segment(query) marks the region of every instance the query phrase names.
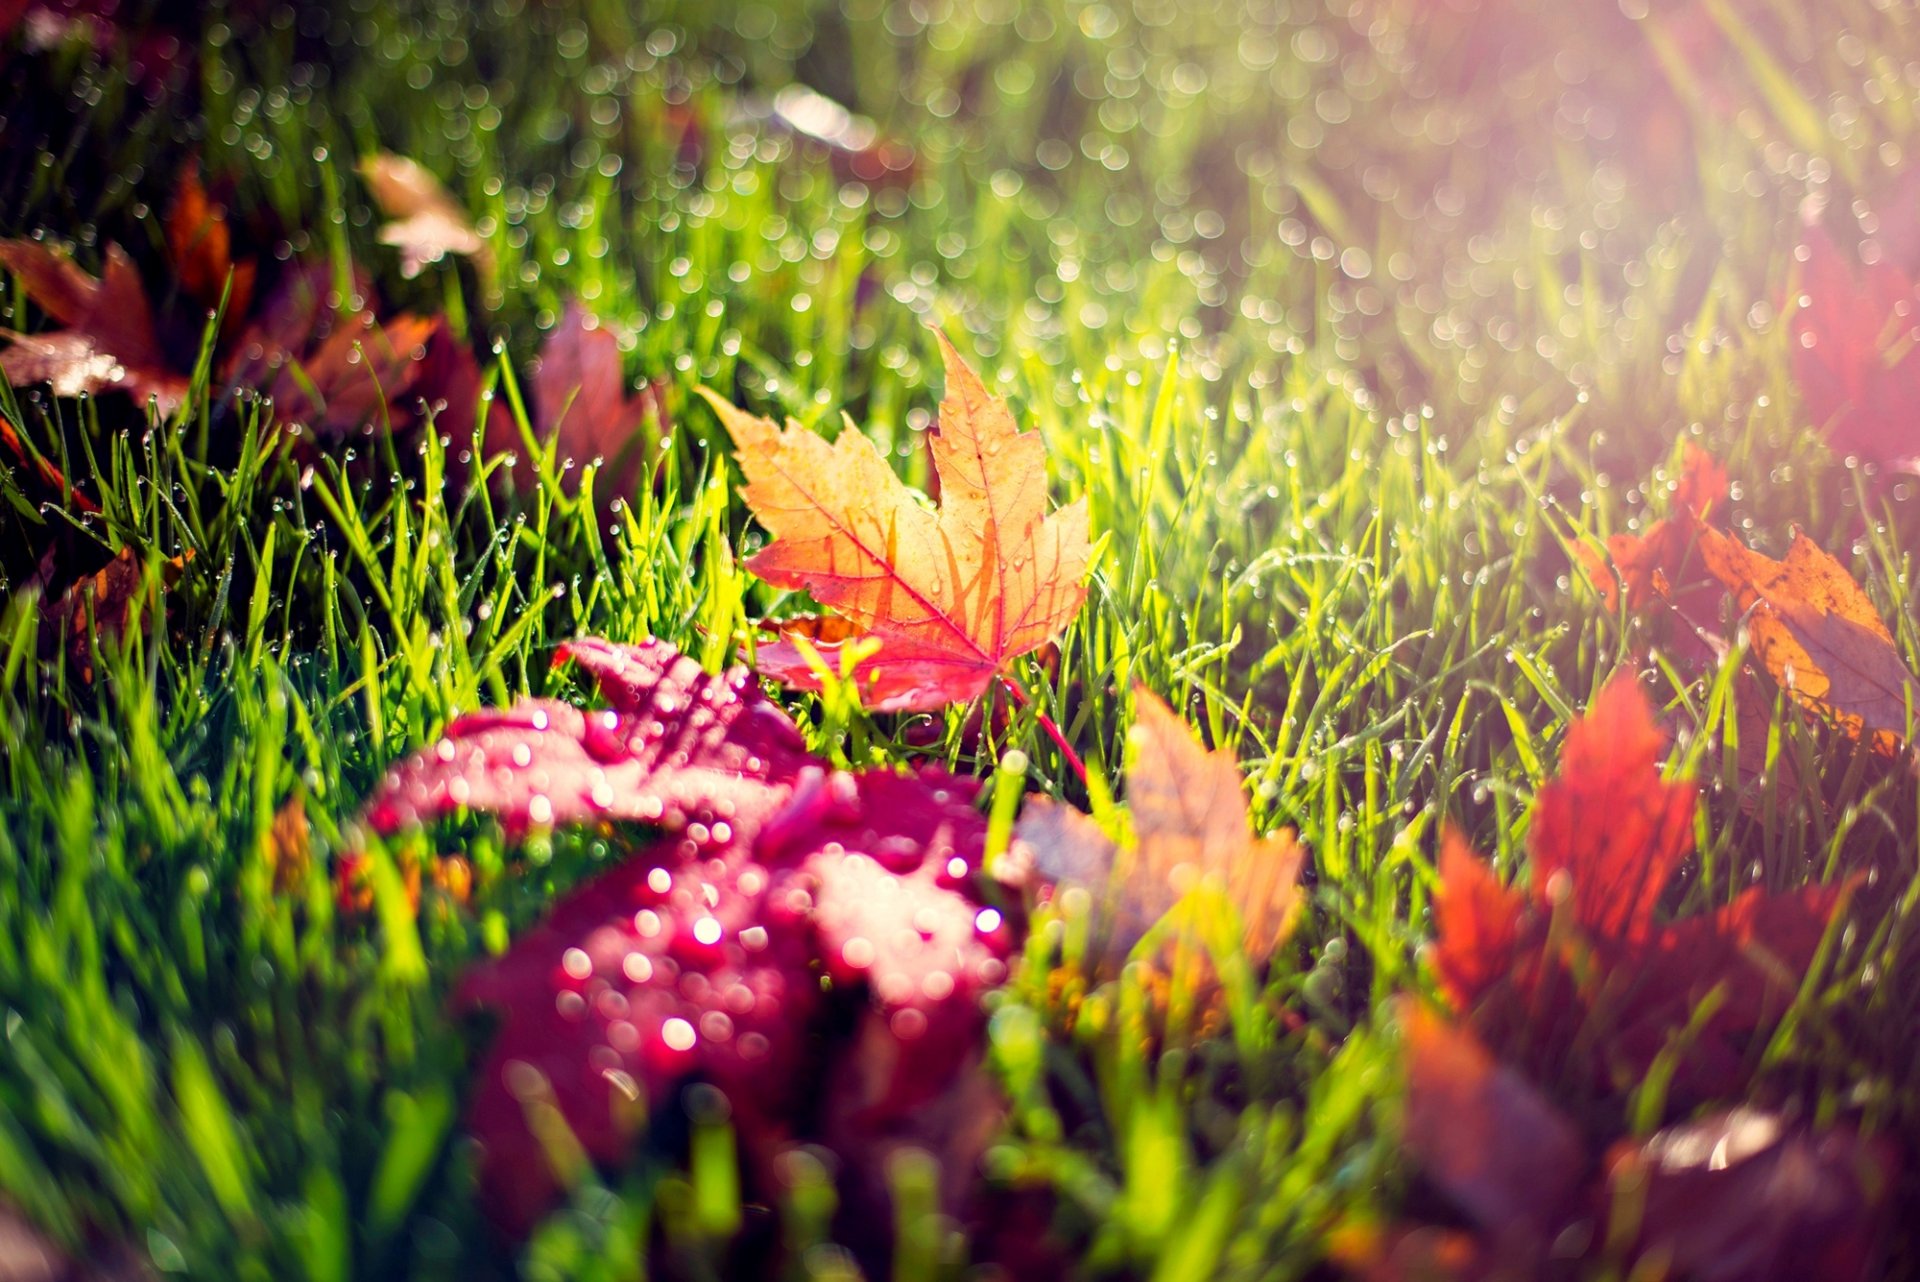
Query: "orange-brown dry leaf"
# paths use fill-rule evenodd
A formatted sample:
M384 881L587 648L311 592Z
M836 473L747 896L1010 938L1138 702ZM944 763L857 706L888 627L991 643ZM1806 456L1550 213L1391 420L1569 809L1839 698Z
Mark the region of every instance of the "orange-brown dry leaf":
M296 793L277 810L270 828L266 845L266 855L273 874L273 885L277 893L297 892L304 887L311 866L312 848L311 830L302 794Z
M880 644L879 653L859 666L856 679L867 707L888 710L928 709L977 697L1010 659L1039 648L1062 631L1084 601L1089 542L1084 499L1049 515L1044 447L1038 433L1020 432L1011 413L942 337L947 389L932 445L942 496L937 510L902 484L869 440L852 430L831 443L795 422L783 429L703 391L732 437L747 481L743 497L776 539L748 562L748 568L779 587L806 590ZM758 653L761 672L796 686L816 689L818 680L801 656L770 645Z
M1264 962L1287 935L1299 902L1298 878L1305 853L1290 828L1261 839L1252 833L1239 765L1231 753L1207 751L1177 715L1156 696L1136 689L1136 719L1127 743L1127 799L1135 839L1126 851L1115 845L1089 816L1043 797L1028 799L1016 831L1040 877L1062 887L1084 887L1100 906L1098 972L1114 974L1149 928L1177 907L1188 892L1208 881L1224 892L1242 916L1244 950L1254 962Z
M81 579L42 610L41 639L43 652L64 644L72 665L87 683L94 679L93 655L95 639L118 638L130 628L142 626L149 594L143 568L131 548L122 548L113 560L96 573ZM179 581L191 551L164 562L154 589L155 594Z
M485 267L487 260L486 244L464 210L431 172L414 160L390 153L377 153L364 159L358 168L376 204L390 220L379 229L379 240L400 250L403 277L413 278L425 267L452 253L472 256Z
M1839 561L1798 532L1784 560L1774 560L1715 530L1702 530L1699 545L1704 563L1746 613L1753 651L1769 675L1803 707L1830 718L1854 738L1866 738L1879 750L1895 753L1906 736L1910 715L1920 716L1920 683L1902 660L1890 632L1865 593Z
M208 311L219 307L224 294L228 297L222 332L231 335L250 307L257 265L250 261L233 263L231 233L224 209L212 202L191 162L181 170L166 225L169 253L176 278L183 292Z
M1397 1010L1407 1045L1408 1082L1403 1125L1405 1146L1420 1166L1476 1224L1546 1236L1569 1209L1591 1164L1584 1141L1575 1126L1514 1068L1500 1063L1469 1030L1456 1026L1434 1010L1411 999L1401 999Z

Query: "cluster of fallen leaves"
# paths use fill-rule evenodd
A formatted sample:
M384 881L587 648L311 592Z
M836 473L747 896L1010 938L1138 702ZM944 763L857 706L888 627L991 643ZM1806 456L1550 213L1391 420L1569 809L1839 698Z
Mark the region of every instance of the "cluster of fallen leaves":
M458 808L490 813L516 826L628 820L660 831L659 839L567 897L508 953L466 977L458 1001L497 1012L504 1021L477 1075L468 1120L485 1147L482 1192L502 1226L521 1232L554 1202L576 1147L598 1162L619 1163L646 1140L649 1120L693 1073L724 1090L757 1179L771 1181L782 1148L809 1139L858 1155L913 1141L951 1153L967 1135L923 1131L935 1121L965 1130L980 1121L938 1107L948 1092L975 1093L980 991L1003 977L1013 929L981 874L987 825L972 803L978 784L934 767L843 772L808 754L798 732L742 667L714 677L661 642L626 647L587 639L560 652L595 679L608 706L591 711L544 699L457 719L433 746L398 766L366 805L368 826L384 834ZM829 1038L852 1011L855 1031Z
M460 1002L500 1012L504 1023L481 1068L468 1122L484 1148L483 1189L501 1224L518 1231L542 1215L583 1160L617 1167L649 1141L651 1121L695 1077L724 1093L758 1186L777 1186L780 1152L807 1141L838 1151L856 1185L893 1146L928 1146L943 1156L948 1209L960 1212L998 1103L980 1068L980 994L1001 979L1027 909L1080 894L1087 909L1087 976L1103 983L1133 965L1164 990L1172 973L1197 997L1270 959L1291 928L1304 853L1291 831L1256 838L1233 757L1206 751L1162 701L1140 690L1127 752L1127 817L1097 819L1045 798L1028 798L1010 851L990 872L974 784L933 767L845 772L816 759L743 668L716 679L663 646L582 641L562 651L598 679L605 709L538 700L457 719L435 745L396 767L365 809L368 826L384 835L457 810L491 813L513 827L632 821L666 834L559 903L546 921L462 982ZM1898 1163L1888 1143L1759 1108L1695 1112L1745 1091L1767 1042L1817 958L1851 883L1780 893L1750 886L1712 910L1670 920L1661 910L1694 849L1694 787L1660 773L1666 743L1638 686L1619 680L1569 730L1559 773L1535 797L1523 885L1510 886L1454 831L1441 847L1433 967L1451 1013L1407 1004L1406 1151L1461 1222L1352 1229L1339 1244L1350 1270L1379 1278L1545 1276L1612 1262L1698 1279L1858 1276L1876 1252ZM748 502L775 538L748 565L837 613L791 623L758 653L760 675L807 690L842 677L870 709L910 711L979 697L1059 634L1082 604L1088 539L1082 508L1048 511L1043 448L947 345L947 392L932 445L939 504L915 497L857 431L830 443L795 423L782 428L708 395L736 445ZM1906 733L1888 692L1911 698L1888 631L1844 570L1805 540L1775 562L1716 527L1728 481L1705 456L1691 452L1669 517L1585 560L1615 609L1671 612L1709 660L1729 610L1745 621L1757 670L1807 710L1868 743ZM1628 1103L1652 1081L1667 1130L1635 1136ZM853 1197L883 1222L871 1185Z
M1667 652L1694 673L1711 669L1730 651L1724 620L1731 617L1747 637L1752 661L1741 673L1740 706L1752 714L1768 703L1756 694L1761 679L1787 694L1797 708L1886 758L1902 757L1920 709L1920 682L1906 665L1890 629L1864 590L1838 560L1797 531L1784 557L1776 559L1748 546L1719 525L1730 487L1726 473L1698 448L1688 445L1669 514L1641 532L1613 535L1603 553L1585 545L1577 550L1584 569L1610 608L1663 616ZM1743 739L1743 752L1763 748L1765 717ZM1748 773L1758 775L1762 762L1748 758Z
M716 677L657 640L629 646L585 638L557 655L594 679L603 707L536 699L457 718L432 745L395 766L364 807L366 829L385 838L458 811L491 814L511 828L638 824L654 836L461 981L456 1003L498 1019L468 1103L485 1203L508 1233L527 1231L591 1162L615 1168L658 1139L657 1119L695 1079L722 1093L758 1189L776 1189L787 1149L815 1142L846 1159L850 1214L884 1237L881 1174L897 1148L928 1147L944 1157L946 1209L962 1212L999 1103L982 1065L980 995L1001 981L1034 904L1084 894L1093 982L1132 966L1200 994L1231 981L1229 958L1266 965L1290 932L1305 853L1292 830L1256 837L1234 757L1206 750L1164 702L1140 689L1127 749L1127 815L1096 818L1042 796L1027 800L1010 853L991 871L976 782L928 765L848 772L817 758L744 667ZM1637 686L1616 680L1569 730L1558 774L1534 798L1523 879L1511 885L1454 830L1441 846L1432 963L1446 1010L1406 1001L1406 1150L1456 1219L1353 1230L1340 1243L1345 1265L1377 1278L1555 1276L1598 1262L1700 1280L1860 1276L1875 1256L1899 1162L1888 1142L1756 1107L1696 1113L1741 1092L1826 938L1851 883L1779 893L1751 886L1709 911L1671 919L1662 909L1693 850L1696 798L1690 782L1661 776L1664 738ZM594 459L603 503L646 485L666 416L664 386L626 383L619 338L574 302L546 340L529 382L529 433L491 399L473 350L447 319L383 309L366 277L317 260L272 269L240 250L225 207L189 167L168 206L158 288L112 243L94 273L42 240L0 240L0 261L50 325L5 333L0 373L63 395L125 393L169 416L197 392L263 391L263 421L306 450L426 421L474 432L488 457L550 449L568 494ZM1083 605L1090 547L1085 503L1049 508L1044 448L941 337L947 391L929 444L939 500L911 493L864 435L776 425L701 389L734 443L746 501L773 539L747 566L831 612L780 618L753 654L758 675L807 691L842 679L869 711L926 711L1001 691L1026 702L1013 665L1055 642ZM1703 673L1730 654L1729 622L1747 639L1741 706L1758 708L1763 681L1839 734L1890 760L1906 754L1920 694L1885 622L1843 565L1802 534L1775 560L1725 529L1726 473L1690 448L1666 517L1580 557L1610 608L1665 621L1678 658ZM1897 469L1915 469L1914 285L1894 263L1851 268L1824 231L1809 229L1793 320L1795 378L1834 445ZM127 547L96 571L43 566L44 638L91 680L93 638L142 626L154 592L185 572L190 551L151 570ZM487 239L430 171L406 157L372 156L361 169L406 277L455 254L489 272ZM787 95L772 114L876 182L911 181L913 160L823 99ZM2 422L0 436L40 487L84 519L99 509ZM370 908L373 850L339 861L344 906ZM278 869L309 860L303 816L290 806L273 834ZM1671 1127L1635 1135L1626 1103L1652 1083ZM473 872L455 856L432 865L448 897L465 904Z
M630 647L586 639L560 652L598 682L603 709L540 699L456 719L436 743L396 766L365 805L366 826L387 836L457 810L492 814L513 829L571 823L638 823L662 835L562 900L542 923L460 983L458 1002L498 1012L503 1022L478 1072L468 1123L483 1147L482 1192L501 1226L521 1232L550 1207L583 1159L616 1167L649 1142L658 1116L694 1077L724 1093L756 1188L777 1187L783 1150L808 1141L841 1156L855 1239L883 1236L886 1155L908 1144L940 1155L947 1210L965 1210L977 1159L999 1118L998 1094L981 1067L982 992L1002 980L1032 900L1081 889L1099 900L1095 977L1111 978L1151 933L1160 945L1149 966L1207 939L1205 915L1222 903L1240 926L1229 943L1262 962L1284 938L1294 914L1303 852L1290 831L1257 840L1233 756L1206 751L1165 704L1141 690L1128 751L1132 834L1117 844L1090 817L1043 798L1030 799L1012 850L987 870L987 825L973 802L979 785L934 766L843 771L817 758L744 667L716 678L658 641ZM948 346L948 392L933 449L943 493L937 512L911 498L865 439L851 432L831 446L796 425L783 430L714 399L749 476L748 499L777 536L752 564L776 583L809 590L876 643L850 670L862 698L884 707L925 707L975 696L1066 625L1084 597L1085 517L1079 506L1048 514L1043 450ZM760 674L813 686L813 668L765 660Z
M1889 1221L1900 1151L1840 1120L1817 1126L1789 1110L1744 1104L1771 1036L1810 974L1857 879L1783 893L1748 886L1711 911L1670 919L1662 912L1693 851L1697 798L1691 781L1661 775L1666 739L1637 684L1618 678L1568 730L1558 774L1534 798L1520 883L1510 884L1453 829L1441 841L1432 962L1445 1010L1406 999L1400 1008L1408 1077L1403 1126L1407 1155L1457 1219L1447 1223L1348 1226L1338 1252L1353 1272L1380 1279L1586 1276L1591 1270L1690 1279L1860 1278L1877 1264ZM1772 689L1833 733L1885 759L1906 759L1920 689L1884 620L1840 562L1799 533L1780 560L1752 548L1725 528L1729 477L1707 454L1687 446L1665 517L1575 554L1609 609L1633 616L1682 674L1709 676L1746 640L1735 683L1743 775L1784 768L1765 759ZM1652 1135L1632 1123L1678 1118Z
M1660 905L1691 850L1696 796L1690 781L1662 778L1658 763L1665 742L1637 685L1617 678L1569 730L1558 776L1539 789L1530 819L1526 887L1509 887L1456 831L1446 835L1441 855L1433 964L1451 1012L1402 1002L1408 1080L1403 1126L1407 1154L1463 1224L1359 1226L1342 1235L1339 1252L1354 1271L1378 1279L1574 1277L1604 1265L1625 1274L1713 1280L1863 1277L1877 1258L1898 1166L1894 1148L1840 1123L1817 1128L1786 1113L1745 1106L1685 1120L1649 1136L1633 1134L1625 1119L1635 1090L1660 1089L1663 1116L1742 1094L1760 1051L1811 969L1848 886L1816 886L1785 894L1752 886L1714 911L1662 922Z
M383 312L369 278L319 258L290 265L271 289L259 290L260 260L237 254L226 208L210 196L194 166L183 169L167 213L161 307L127 254L110 242L98 277L79 266L64 249L36 240L0 240L0 265L18 277L28 298L57 327L30 332L8 331L0 368L15 385L48 384L60 396L122 391L170 416L190 393L208 316L220 314L208 365L210 391L261 391L274 424L321 447L378 431L394 431L439 415L443 430L464 434L480 421L489 453L514 453L522 443L512 416L485 396L484 378L470 347L445 317ZM576 466L562 478L571 493L589 460L606 460L601 493L614 498L641 482L652 439L666 426L662 388L653 384L634 394L623 380L618 339L575 302L546 340L533 376L530 416L535 441ZM414 160L380 153L360 166L370 191L389 218L380 240L399 249L408 276L451 253L486 259L486 243L446 189ZM531 468L515 471L522 487L533 484Z
M477 434L485 459L514 458L533 450L551 452L564 493L578 494L589 464L597 466L595 494L602 513L649 482L669 425L664 383L628 384L619 337L575 301L547 335L526 383L529 433L491 392L471 348L445 317L384 311L367 275L315 257L270 271L260 257L241 252L227 209L191 163L180 172L164 217L164 250L157 280L148 280L118 245L106 245L97 275L78 264L66 249L41 239L0 240L0 262L49 326L1 331L0 371L15 386L46 385L57 395L125 394L163 416L177 414L203 377L203 391L221 412L243 392L259 394L259 422L290 448L313 454L374 433L399 433L433 421L449 440ZM91 681L94 647L143 621L155 595L179 581L193 550L155 559L156 573L133 547L101 548L63 525L52 532L26 585L51 602L43 612L41 651L66 650L74 671ZM399 249L408 275L452 252L485 259L486 244L445 188L413 160L380 153L360 166L376 202L391 217L380 238ZM0 442L21 468L27 491L86 525L101 515L97 502L2 420ZM539 485L542 470L528 464L496 471L524 493ZM238 408L227 421L250 422Z

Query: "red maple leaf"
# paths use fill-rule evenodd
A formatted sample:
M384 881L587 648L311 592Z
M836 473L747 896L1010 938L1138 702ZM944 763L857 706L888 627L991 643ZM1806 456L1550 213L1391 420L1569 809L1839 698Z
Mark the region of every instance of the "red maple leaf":
M1792 316L1793 372L1811 421L1823 431L1835 449L1906 471L1920 469L1920 351L1916 344L1919 298L1912 280L1890 259L1870 264L1850 262L1824 229L1816 225L1807 230L1800 286L1803 300Z
M505 1228L523 1232L555 1199L565 1172L566 1133L596 1162L618 1164L643 1141L646 1111L664 1106L691 1075L724 1090L749 1157L766 1158L792 1136L863 1146L912 1122L919 1106L958 1088L980 1036L979 992L1003 977L1012 927L974 894L987 826L973 804L978 784L929 767L911 773L835 771L806 753L799 734L740 667L716 678L660 641L631 647L584 639L560 651L596 679L609 707L588 712L546 699L457 719L438 742L398 765L366 805L365 820L382 833L461 809L493 813L516 827L613 818L643 821L667 830L665 839L573 892L503 957L478 967L460 986L460 1001L499 1012L505 1020L481 1067L468 1120L483 1146L482 1193ZM807 1086L826 1007L863 994L857 1089L830 1091L825 1115ZM838 1077L837 1056L857 1052L828 1041L826 1079ZM968 1118L958 1109L943 1125L962 1137Z
M1629 611L1637 611L1656 598L1669 598L1684 574L1699 526L1724 509L1731 485L1726 469L1690 441L1683 448L1681 476L1674 482L1668 515L1651 523L1643 532L1621 532L1608 538L1604 557L1586 545L1576 545L1575 551L1590 581L1600 590L1608 610L1618 609L1623 594Z
M1561 1073L1590 1086L1637 1081L1711 993L1719 1003L1686 1058L1679 1084L1702 1091L1728 1079L1739 1063L1739 1038L1780 1015L1807 970L1845 888L1819 885L1783 895L1752 887L1715 912L1662 924L1657 913L1664 890L1692 851L1695 793L1690 782L1663 780L1657 764L1665 743L1637 686L1625 678L1613 680L1569 730L1559 773L1536 796L1528 842L1533 878L1525 891L1502 886L1456 832L1445 840L1437 898L1435 969L1447 994L1494 1050L1548 1080Z

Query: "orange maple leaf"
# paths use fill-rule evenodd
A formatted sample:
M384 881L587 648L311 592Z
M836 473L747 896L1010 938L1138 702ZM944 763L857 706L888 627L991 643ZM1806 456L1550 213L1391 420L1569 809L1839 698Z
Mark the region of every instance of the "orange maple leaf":
M1838 561L1801 532L1796 534L1784 560L1774 560L1713 529L1702 529L1698 542L1704 564L1744 610L1755 656L1775 682L1803 707L1835 721L1851 738L1868 740L1879 752L1894 753L1907 735L1911 718L1920 717L1920 685L1899 654L1892 635L1865 592Z
M830 663L853 640L877 641L879 650L856 665L854 684L872 710L922 710L976 698L1013 657L1038 649L1060 633L1083 604L1089 547L1085 500L1048 514L1044 447L1038 433L1020 431L1011 414L942 336L947 388L931 445L942 497L936 510L902 484L870 441L856 431L845 431L832 443L795 422L782 429L700 388L732 437L746 482L743 497L776 540L749 560L747 568L780 588L804 589L846 619L860 636L813 646ZM820 679L798 645L782 642L758 647L759 671L796 688L818 689Z
M1290 828L1259 839L1252 833L1240 767L1231 753L1207 750L1166 703L1143 689L1135 689L1136 719L1127 741L1127 800L1134 840L1127 848L1116 845L1090 816L1043 796L1028 799L1016 831L1043 881L1086 889L1098 903L1096 972L1111 976L1155 923L1178 908L1190 891L1208 882L1228 895L1242 916L1242 946L1251 959L1264 962L1287 935L1299 903L1298 878L1305 854Z

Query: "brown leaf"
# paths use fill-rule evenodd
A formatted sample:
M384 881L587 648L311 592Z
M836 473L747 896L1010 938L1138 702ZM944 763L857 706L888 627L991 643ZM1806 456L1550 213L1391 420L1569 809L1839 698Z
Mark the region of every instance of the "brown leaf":
M50 383L56 395L71 396L121 389L141 399L154 398L163 413L170 413L186 394L187 379L169 366L156 334L152 309L133 263L117 245L107 245L102 273L98 280L73 263L69 255L32 240L0 240L0 267L18 274L30 299L67 328L34 334L0 331L12 344L0 357L0 368L14 384Z
M333 328L311 353L285 362L271 388L278 420L309 431L327 443L381 425L391 406L401 402L411 388L428 342L443 322L405 312L380 325L366 314Z
M1662 1130L1641 1146L1623 1141L1609 1158L1607 1179L1614 1216L1608 1233L1618 1241L1636 1240L1635 1256L1666 1261L1666 1274L1700 1282L1835 1282L1879 1276L1899 1165L1893 1146L1839 1126L1816 1133L1754 1108L1739 1108Z
M266 854L273 873L274 890L281 894L298 892L306 882L312 859L312 839L302 794L296 793L277 810L268 834Z
M833 444L795 423L783 430L702 390L731 435L747 482L743 497L776 540L748 561L749 568L778 587L807 590L880 643L879 653L862 664L856 678L870 688L867 707L890 710L928 709L977 697L1010 660L1050 642L1076 614L1085 597L1084 577L1089 551L1084 499L1057 513L1048 514L1044 444L1037 433L1020 431L1005 403L992 395L943 337L948 386L933 447L943 492L939 509L930 508L905 487L870 442L857 431L844 431ZM762 653L761 672L800 688L818 688L818 679L808 666L775 665Z
M400 250L402 274L409 278L451 253L471 256L484 265L489 261L485 242L461 206L432 173L413 159L389 153L374 153L361 161L359 170L376 204L391 221L380 227L379 240Z
M130 629L141 626L150 595L143 565L129 548L124 548L103 569L80 580L50 604L43 605L41 624L41 647L44 652L65 644L70 662L85 682L94 680L93 656L96 639L117 639ZM164 562L153 590L156 594L178 581L192 555L190 551Z
M1896 752L1907 734L1910 712L1920 716L1920 684L1900 656L1891 633L1860 586L1838 561L1803 534L1796 534L1785 559L1777 562L1730 537L1710 529L1701 531L1700 548L1705 564L1745 612L1754 653L1770 676L1802 706L1835 722L1853 738L1868 738L1881 751Z

